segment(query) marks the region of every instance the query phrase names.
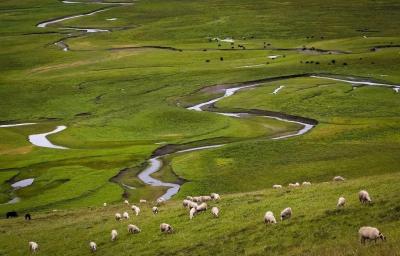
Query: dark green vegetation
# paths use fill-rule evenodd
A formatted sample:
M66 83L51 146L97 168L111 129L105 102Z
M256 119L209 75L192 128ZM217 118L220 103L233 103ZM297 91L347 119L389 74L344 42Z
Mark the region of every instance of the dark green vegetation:
M18 204L0 204L0 213L15 209L20 212L41 212L39 222L1 221L1 232L11 236L1 240L0 254L24 254L27 240L36 239L43 247L43 254L54 254L56 250L68 250L60 244L51 245L48 237L69 235L66 244L73 246L70 255L80 254L90 239L97 240L107 253L136 249L153 256L165 249L166 254L178 253L262 254L266 251L278 254L394 254L399 235L395 228L398 223L399 199L397 190L400 146L399 94L390 88L362 86L355 89L349 84L323 79L305 77L268 82L217 103L215 107L228 111L248 109L268 110L316 119L320 123L309 134L285 140L271 141L271 137L289 133L299 128L295 124L257 117L237 119L206 112L201 113L188 111L184 107L220 96L222 91L203 88L208 86L300 74L333 74L342 77L354 76L391 84L400 84L400 5L397 1L343 0L327 3L321 0L299 1L137 1L134 5L64 4L55 0L1 1L0 9L0 120L3 124L33 122L37 125L0 129L0 203L5 203L16 196L22 199ZM111 220L125 191L121 183L137 188L124 194L132 200L143 198L153 200L166 189L146 186L136 178L159 143L198 146L220 143L230 143L222 148L169 156L163 169L154 176L168 182L186 180L176 198L197 194L220 193L227 199L220 202L223 212L233 211L210 224L203 215L188 225L187 218L175 199L166 206L163 214L153 222L148 211L141 218L144 232L135 239L135 244L122 242L112 247L106 240L114 224ZM358 247L356 239L358 227L365 224L376 225L388 234L389 242L370 250ZM336 185L321 184L309 189L291 191L288 195L264 189L276 184L307 180L318 183L330 180L339 174L350 180L336 191ZM265 210L279 211L290 204L297 215L291 222L266 231L260 223ZM52 131L58 125L67 125L67 130L49 137L53 143L71 148L67 150L40 148L27 142L28 135ZM369 189L378 200L374 206L359 210L354 195L361 188ZM35 25L43 21L112 7L106 11L39 28ZM161 220L177 225L177 235L165 238L155 233ZM342 212L334 210L335 202L342 193L354 203ZM35 181L32 186L13 191L10 185L15 181L33 177ZM71 30L66 28L107 28L112 32L86 33ZM99 206L104 202L119 202L106 211L97 208L88 212L87 206ZM47 210L73 208L64 214L65 222L58 222L64 213L47 215ZM231 43L210 41L214 37L236 39L232 49ZM65 53L54 43L62 40L71 50ZM286 86L276 96L270 93L282 85ZM281 55L276 60L268 59L269 55ZM22 238L23 245L17 244L16 236ZM97 226L107 218L104 229ZM32 237L39 232L49 232L36 237ZM73 233L79 225L80 235ZM240 227L243 218L249 221ZM337 243L343 247L335 251Z

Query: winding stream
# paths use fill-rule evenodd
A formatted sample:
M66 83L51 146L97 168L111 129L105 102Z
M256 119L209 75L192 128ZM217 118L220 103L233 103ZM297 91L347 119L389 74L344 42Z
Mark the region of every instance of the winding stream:
M66 129L68 127L61 125L63 126L58 126L52 131L46 133L29 135L29 141L34 145L41 147L57 149L69 149L66 147L60 146L52 144L47 138L48 135L54 134L62 131Z

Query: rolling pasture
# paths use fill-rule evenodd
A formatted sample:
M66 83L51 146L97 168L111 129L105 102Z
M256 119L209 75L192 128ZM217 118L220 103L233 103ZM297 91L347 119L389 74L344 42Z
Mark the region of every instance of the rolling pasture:
M11 211L33 214L33 221L0 219L0 255L26 255L28 241L38 241L41 255L87 255L89 241L96 241L101 255L131 255L132 250L141 255L330 255L397 255L400 250L399 214L400 118L400 4L396 1L343 0L327 3L320 0L279 2L258 0L176 1L147 0L131 1L84 1L30 0L16 1L5 0L0 3L0 217ZM179 184L181 189L153 216L150 206L169 188L147 184L137 176L152 165L147 160L158 155L164 165L150 176L160 181ZM207 195L213 192L221 194L222 201L209 203L220 207L221 217L214 220L208 211L190 220L180 201L188 195ZM387 242L360 246L356 231L363 225L377 226L387 237ZM149 202L142 206L142 214L128 221L116 222L113 217L116 211L130 210L121 202L125 199L136 203L143 198ZM264 212L271 209L279 218L279 212L289 206L295 211L292 219L267 228L263 223ZM43 147L32 142L31 135L51 132L59 126L66 126L65 130L46 136L50 142L65 149ZM357 192L365 188L372 194L373 204L365 206L358 203ZM160 222L170 223L176 229L174 234L165 236L159 233ZM125 227L131 222L140 226L142 234L128 236ZM311 181L313 186L288 189L287 183ZM338 196L345 196L349 204L343 209L335 209ZM32 185L15 189L13 183L34 178ZM108 240L112 228L118 229L120 237L114 244ZM219 99L197 111L189 108L214 99ZM347 178L343 183L331 182L336 174ZM239 86L248 86L226 97L228 91ZM271 190L273 184L283 184L283 190ZM307 123L312 129L299 133ZM202 150L189 151L199 147L207 147Z

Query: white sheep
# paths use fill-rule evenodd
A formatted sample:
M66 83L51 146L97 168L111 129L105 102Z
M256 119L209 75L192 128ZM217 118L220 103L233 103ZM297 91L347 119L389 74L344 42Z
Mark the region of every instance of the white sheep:
M191 208L189 212L189 218L190 220L193 219L193 218L197 212L196 208Z
M272 188L277 189L283 188L282 187L282 185L281 185L276 184L272 186Z
M39 247L39 246L36 242L30 241L29 244L29 248L32 253L34 253L38 251Z
M124 203L127 205L129 205L129 201L128 200L124 200Z
M131 208L135 213L137 217L138 216L140 212L140 208L135 205L132 205Z
M122 215L120 213L116 213L115 215L115 219L118 221L122 219Z
M97 250L97 246L95 242L91 241L89 244L89 247L92 252L96 252Z
M159 212L158 207L154 206L153 208L152 206L152 210L153 214L157 214Z
M370 197L368 192L365 190L361 190L359 193L359 201L364 204L365 203L371 203L372 201Z
M194 202L201 202L201 197L199 196L197 197L193 197L192 200Z
M111 232L111 241L115 241L117 239L118 233L114 228Z
M212 199L212 197L210 196L200 196L201 202L205 202L213 200Z
M128 212L124 212L123 215L122 215L124 219L129 219L129 215Z
M295 183L289 183L288 186L291 187L298 187L301 185L297 182Z
M345 179L341 176L335 176L333 179L333 181L345 181Z
M210 195L213 200L220 200L220 195L216 193L211 193Z
M264 223L267 224L276 224L277 222L272 211L267 211L264 216Z
M286 208L282 211L280 215L281 219L281 221L285 220L286 219L291 218L292 213L292 209L289 207Z
M359 236L361 244L365 244L365 241L368 240L374 240L376 244L376 241L377 239L381 239L382 241L386 240L385 236L376 228L372 227L361 227L359 230Z
M199 207L198 206L198 204L194 202L190 201L188 204L188 208L190 209Z
M344 207L346 202L345 198L343 197L339 197L337 205L337 207Z
M137 234L141 232L141 228L140 230L136 225L130 224L128 226L128 232L132 234Z
M197 206L196 210L197 212L206 211L208 207L206 203L201 203L201 204Z
M147 203L147 200L141 199L140 199L139 203Z
M183 207L188 207L189 202L192 202L190 200L184 199L182 203Z
M161 225L160 223L160 230L162 233L166 233L169 234L173 232L174 231L171 225L170 225L166 223L162 223Z
M191 196L186 196L187 201L188 200L193 201L193 197Z
M305 181L302 183L302 186L307 186L311 185L311 182Z
M106 207L107 205L107 203L103 203L103 206Z
M219 217L219 208L217 207L212 207L211 212L214 217L217 218Z

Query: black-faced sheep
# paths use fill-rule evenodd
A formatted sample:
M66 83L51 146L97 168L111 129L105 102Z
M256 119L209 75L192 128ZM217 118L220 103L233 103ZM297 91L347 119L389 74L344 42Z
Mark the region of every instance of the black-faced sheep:
M292 209L289 207L285 208L281 213L280 216L282 221L286 219L292 218L291 217L292 213Z
M273 213L274 212L268 211L265 214L264 219L264 223L267 224L275 224L277 223Z
M166 223L162 223L160 226L160 230L162 233L166 233L169 234L173 232L174 231L171 225L170 225Z

